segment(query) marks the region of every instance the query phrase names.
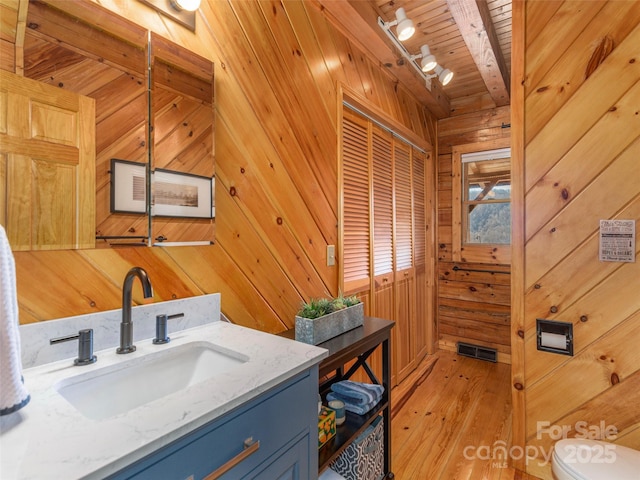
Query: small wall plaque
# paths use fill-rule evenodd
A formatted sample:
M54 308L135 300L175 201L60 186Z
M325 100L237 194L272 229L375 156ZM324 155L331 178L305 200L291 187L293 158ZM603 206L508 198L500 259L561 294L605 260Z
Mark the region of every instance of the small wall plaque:
M635 262L635 220L600 220L600 229L599 236L600 240L599 247L599 261L624 262Z

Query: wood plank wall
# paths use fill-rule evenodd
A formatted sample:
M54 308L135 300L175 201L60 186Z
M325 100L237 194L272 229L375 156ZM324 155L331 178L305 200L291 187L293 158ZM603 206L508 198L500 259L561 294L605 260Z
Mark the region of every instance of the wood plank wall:
M510 108L506 106L453 116L438 121L438 176L437 291L437 326L439 348L455 351L458 341L494 348L498 351L498 361L510 362L510 266L462 262L454 262L452 254L452 148L457 145L469 144L499 139L509 139L510 129L504 127L510 124Z
M129 268L136 265L146 268L154 287L154 302L215 292L222 293L222 311L236 323L274 333L292 327L294 316L303 299L338 293L337 267L326 267L326 245L337 244L338 199L337 184L337 137L339 113L338 86L340 82L428 142L435 143L428 131L435 131L435 122L416 100L331 25L315 2L271 2L219 1L203 3L196 16L196 35L181 27L141 3L99 0L101 5L215 62L216 106L216 242L214 246L154 248L134 247L74 251L16 252L20 317L22 324L90 312L120 308L122 279ZM2 52L11 50L11 31L16 30L19 14L10 10L27 2L2 2ZM137 282L134 288L134 301L143 302ZM2 68L13 70L16 65L3 59ZM14 19L7 27L5 19Z
M547 428L566 428L568 437L584 435L578 428L591 428L594 435L605 435L615 429L617 434L606 439L640 450L640 285L640 263L600 262L598 258L599 219L635 219L637 239L640 217L640 2L601 1L597 2L554 1L525 3L524 136L524 217L525 221L523 342L516 347L524 350L522 365L513 366L524 375L525 416L515 415L516 422L524 422L513 431L525 430L527 451L538 455L527 462L527 472L543 478L551 478L550 467L542 458L557 438ZM536 317L574 323L574 357L536 351ZM636 256L640 251L640 243L636 242Z

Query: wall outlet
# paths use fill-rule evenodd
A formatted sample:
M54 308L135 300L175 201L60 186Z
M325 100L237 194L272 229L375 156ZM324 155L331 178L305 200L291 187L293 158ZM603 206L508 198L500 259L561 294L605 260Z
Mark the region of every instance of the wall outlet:
M335 245L327 245L327 266L334 266L335 264Z

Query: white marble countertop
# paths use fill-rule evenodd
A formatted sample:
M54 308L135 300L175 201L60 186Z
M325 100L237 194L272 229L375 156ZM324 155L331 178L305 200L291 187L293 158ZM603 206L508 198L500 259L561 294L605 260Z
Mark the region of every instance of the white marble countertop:
M118 356L113 348L95 352L99 360L95 364L79 367L73 365L73 358L46 364L24 370L25 383L31 395L31 401L26 407L10 415L0 418L0 476L1 480L103 478L142 458L195 429L215 419L318 363L328 355L326 350L266 333L219 321L172 333L170 343L162 346L152 344L150 339L136 342L137 352ZM98 421L86 418L55 390L54 385L62 379L80 375L167 348L171 348L194 341L205 341L230 349L247 357L249 361L184 390L153 401L122 414Z

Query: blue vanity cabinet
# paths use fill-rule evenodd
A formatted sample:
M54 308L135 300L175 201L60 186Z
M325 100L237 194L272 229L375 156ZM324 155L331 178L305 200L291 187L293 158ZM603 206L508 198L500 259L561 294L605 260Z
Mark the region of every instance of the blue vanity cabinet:
M117 480L130 479L156 479L194 480L219 478L223 480L253 479L258 480L316 480L318 473L317 444L317 399L318 365L280 385L146 457L110 477ZM225 465L231 467L222 473Z

